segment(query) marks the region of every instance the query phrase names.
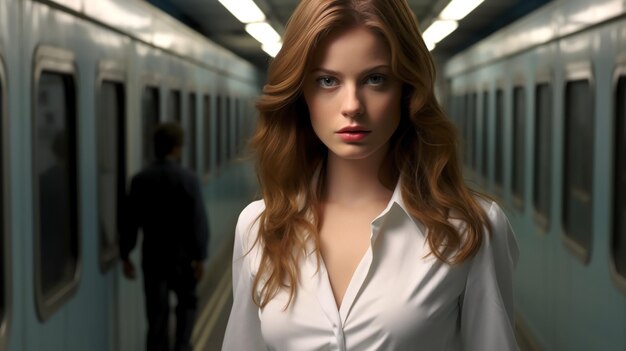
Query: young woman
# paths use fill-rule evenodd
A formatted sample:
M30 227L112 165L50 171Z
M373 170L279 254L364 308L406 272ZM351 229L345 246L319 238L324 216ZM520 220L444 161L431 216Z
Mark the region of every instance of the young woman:
M499 205L469 190L464 184L457 154L457 137L454 127L444 115L434 95L435 67L419 32L417 23L405 0L302 0L288 23L283 48L269 66L268 81L258 105L260 118L253 144L263 199L250 204L241 214L237 225L233 262L233 305L222 349L227 351L272 350L457 350L504 351L517 349L514 333L512 274L518 255L516 240Z

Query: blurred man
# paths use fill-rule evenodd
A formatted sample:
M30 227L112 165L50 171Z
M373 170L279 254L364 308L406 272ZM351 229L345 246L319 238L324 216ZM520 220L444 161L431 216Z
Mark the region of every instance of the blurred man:
M176 317L176 336L175 351L191 350L190 339L196 314L197 300L195 292L196 285L203 273L203 262L207 256L208 236L208 228L207 219L199 184L194 174L182 168L176 161L180 158L183 142L183 131L177 123L165 123L157 126L154 135L154 146L156 161L133 177L125 210L123 231L120 240L120 252L123 263L124 275L131 280L136 278L135 266L129 258L129 254L136 244L138 229L143 231L142 264L148 326L147 341L147 350L152 351L168 350L169 290L174 291L177 296Z

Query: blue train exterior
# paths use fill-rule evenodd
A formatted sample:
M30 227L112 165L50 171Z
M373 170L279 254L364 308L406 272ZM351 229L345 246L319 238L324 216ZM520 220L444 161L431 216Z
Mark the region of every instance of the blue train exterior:
M244 141L254 126L253 102L259 91L261 75L256 68L142 1L112 0L58 0L52 1L0 0L0 130L2 231L0 235L0 350L38 351L139 350L144 348L145 322L141 278L133 282L122 278L116 257L115 208L119 197L131 176L143 167L150 144L146 124L171 119L178 119L188 133L182 164L195 170L203 186L211 226L210 261L225 247L229 249L237 213L255 195L255 180L248 164L237 162ZM47 293L41 279L47 269L40 254L49 248L41 237L42 195L42 155L50 153L45 143L47 123L71 123L66 140L74 158L69 186L74 188L72 259L65 273L69 280ZM53 107L72 117L55 119ZM116 117L116 128L106 124L111 115ZM137 264L141 259L136 249L132 257Z
M476 188L494 195L504 204L519 241L521 255L515 281L518 327L524 343L530 348L545 350L626 350L625 225L626 219L624 181L626 175L624 146L626 61L626 2L622 0L601 0L587 1L569 0L553 2L487 38L449 60L445 68L446 105L465 140L463 144L468 181Z

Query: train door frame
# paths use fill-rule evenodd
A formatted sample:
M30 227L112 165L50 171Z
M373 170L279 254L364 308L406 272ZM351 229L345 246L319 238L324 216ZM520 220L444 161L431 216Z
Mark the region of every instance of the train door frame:
M122 92L123 100L120 107L122 115L117 127L118 139L121 143L122 153L118 151L118 155L123 155L123 160L117 160L118 166L124 167L117 173L121 172L123 176L116 179L123 179L124 190L126 187L126 174L128 167L128 142L127 121L128 117L127 108L128 104L127 100L127 75L125 66L115 61L103 60L98 62L95 84L95 90L96 118L100 119L102 111L100 107L102 87L105 82L110 82L122 85ZM116 236L116 240L113 246L105 249L103 246L103 240L99 240L99 260L101 273L106 273L114 264L119 255L118 248L119 240L119 236ZM100 196L98 193L97 207L100 207ZM100 144L96 134L96 143ZM101 235L100 231L98 227L98 234ZM98 178L100 172L96 172ZM119 208L119 197L117 203ZM99 151L95 153L99 156ZM97 212L100 213L100 208Z
M41 243L40 235L39 184L35 176L37 154L36 147L32 147L31 156L32 169L31 173L33 189L32 193L33 235L33 249L35 309L39 320L43 322L47 320L73 297L77 291L80 282L82 270L82 253L81 248L82 242L81 233L81 187L77 178L75 199L76 213L75 223L76 237L76 266L71 281L45 302L41 284L41 258L39 254ZM41 74L47 71L67 75L71 78L74 90L74 110L75 120L73 121L75 130L74 141L78 146L80 124L78 92L79 74L75 55L71 50L45 45L39 45L35 48L33 68L31 127L31 145L35 145L38 136L36 119L39 112L39 107L37 102L37 94L39 90ZM80 159L76 156L76 176L78 176Z
M610 238L609 242L611 246L608 251L610 259L609 267L611 279L615 285L622 293L626 294L626 276L621 275L617 270L615 262L614 252L612 247L615 234L615 222L616 216L615 212L616 206L615 191L609 192L614 196L610 200L612 212L611 216L612 220L610 226ZM614 103L617 91L620 78L626 78L626 54L622 54L616 61L616 65L612 77L612 89ZM615 173L615 160L618 156L614 152L613 157L612 166L610 174L612 175L612 185L614 189L617 182L614 175ZM611 108L611 119L616 133L618 133L615 106L615 102ZM616 148L615 139L612 144Z
M561 180L564 179L563 174L567 171L565 167L566 158L565 154L567 147L566 142L566 132L565 128L567 109L567 87L569 83L581 80L588 80L591 93L595 91L595 87L596 83L593 68L593 63L589 60L577 60L567 64L563 69L563 80L562 85L558 88L562 89L562 108L561 129L563 134L561 140L561 148L562 162L559 166L561 167ZM564 210L563 207L565 187L564 181L560 190L560 195L557 200L561 203L560 207L559 216L560 236L564 245L569 252L584 265L589 265L593 248L594 240L592 231L589 246L586 248L573 240L566 232L563 221ZM591 208L592 212L595 205L592 190L591 195ZM592 103L595 107L595 97L592 93L591 98ZM591 227L593 230L593 215L590 216ZM591 185L593 189L593 170ZM594 156L592 151L592 158Z
M156 90L158 100L156 104L158 109L155 122L158 124L165 120L163 117L164 116L163 105L162 79L160 75L148 72L142 75L139 88L141 92L139 110L138 132L140 133L138 136L141 143L139 165L139 169L142 169L151 163L149 161L154 159L153 151L150 145L150 149L151 153L147 155L146 154L145 146L152 143L152 138L149 134L146 141L143 132L145 127L144 120L144 109L143 100L144 94L147 88L152 88ZM146 159L143 157L149 157Z
M533 221L538 230L537 233L543 236L548 234L554 221L552 207L552 192L548 191L550 198L548 202L548 212L546 217L538 211L535 205L535 190L537 187L536 178L537 164L535 161L537 158L537 125L536 121L537 117L537 90L539 86L547 84L551 95L550 106L550 112L552 116L551 124L549 132L550 136L549 138L552 142L549 154L551 163L550 172L548 179L548 184L551 188L552 180L555 174L553 156L553 152L555 148L552 135L554 131L554 122L556 121L555 112L555 90L558 86L555 83L555 75L552 68L539 68L535 73L535 78L532 88L532 115L533 121L531 149L532 161L530 166L532 169L530 183L530 190L531 198L529 199Z
M199 113L198 104L199 94L197 86L192 83L188 83L182 91L183 99L186 103L182 103L182 127L186 134L185 135L183 157L182 164L197 175L197 170L198 166L197 159L197 135L196 131L198 123L197 118ZM193 109L194 114L192 117L192 103L191 95L195 98ZM194 127L192 131L192 126Z
M3 243L1 255L0 259L4 260L2 273L3 285L4 313L0 317L0 350L6 350L8 343L8 338L11 328L13 279L12 281L12 257L10 248L12 243L11 236L11 221L10 206L8 206L10 199L10 164L9 135L8 92L6 72L3 52L0 51L0 123L1 127L0 144L1 152L0 156L1 170L0 184L2 191L0 195L0 215L3 216L0 236Z

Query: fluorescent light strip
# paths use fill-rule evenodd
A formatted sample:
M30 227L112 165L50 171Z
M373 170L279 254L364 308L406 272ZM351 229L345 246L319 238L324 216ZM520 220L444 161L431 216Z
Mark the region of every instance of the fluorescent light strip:
M266 53L272 57L275 57L280 50L282 46L282 43L280 42L276 43L264 44L262 44L262 48Z
M246 32L247 32L258 41L263 44L270 45L279 42L281 39L279 34L266 22L261 22L259 23L251 23L246 25L245 28Z
M266 18L264 14L258 7L253 0L218 0L223 6L237 18L240 22L245 23L260 22L265 21Z
M453 0L444 8L439 17L440 19L449 20L454 20L459 21L481 4L485 0Z
M455 30L458 26L458 22L454 21L437 20L430 25L424 32L422 36L425 42L435 44L439 42L444 38Z

